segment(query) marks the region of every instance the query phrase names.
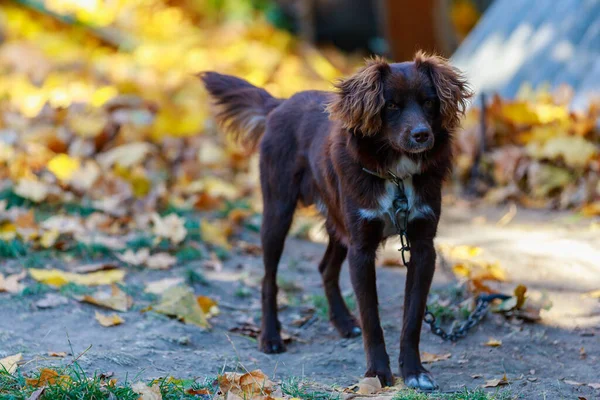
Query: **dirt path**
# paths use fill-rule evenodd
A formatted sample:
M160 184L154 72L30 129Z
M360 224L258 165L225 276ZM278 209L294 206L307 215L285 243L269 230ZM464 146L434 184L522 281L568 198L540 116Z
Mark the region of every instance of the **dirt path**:
M249 370L259 368L272 378L304 377L319 383L346 386L358 381L364 371L364 356L361 339L340 339L327 320L316 315L299 329L291 323L309 314L307 306L322 300L322 288L316 265L324 250L323 244L289 239L280 273L289 303L281 313L283 327L297 338L284 354L272 356L259 353L255 340L227 331L242 322L259 320L259 291L257 287L262 271L259 256L234 256L225 262L222 273L207 273L211 286L197 286L196 291L220 301L221 314L211 320L213 331L206 332L153 313L139 313L143 306L142 283L169 276L181 275L189 268L202 269L199 262L167 271L139 271L128 274L126 285L138 293L134 310L124 314L125 324L112 328L103 328L92 318L96 308L68 299L67 303L50 309L38 309L33 304L44 295L16 296L0 295L0 358L21 351L30 362L25 369L50 362L45 359L48 351L70 351L68 337L76 354L93 345L80 359L81 366L91 371L113 371L120 377L152 377L168 375L179 377L215 376L223 368L231 370L240 364ZM432 353L451 353L451 358L429 365L443 391L453 391L465 386L473 389L488 379L501 378L505 373L510 382L508 389L519 398L551 399L584 397L588 399L600 398L600 390L583 384L600 383L600 301L581 297L582 293L600 288L600 227L589 220L579 220L569 215L519 211L514 219L505 226L496 225L506 210L473 210L456 206L446 210L437 244L468 244L483 248L485 256L498 261L507 270L510 281L505 284L507 291L519 283L527 285L533 298L547 292L554 305L539 324L511 324L498 315L491 315L465 339L455 344L443 342L424 328L422 335L422 350ZM381 313L393 370L397 371L399 329L405 272L403 268L380 268L378 278ZM435 288L446 287L453 279L451 273L438 268L434 284ZM502 341L502 346L495 348L482 346L491 337ZM342 278L344 292L351 293L346 266ZM385 252L395 254L395 244L389 243ZM257 243L258 238L250 235L246 240Z

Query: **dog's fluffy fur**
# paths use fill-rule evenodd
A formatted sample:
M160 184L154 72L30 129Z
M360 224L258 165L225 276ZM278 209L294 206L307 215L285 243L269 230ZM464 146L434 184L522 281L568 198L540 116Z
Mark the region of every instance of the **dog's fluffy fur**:
M315 91L300 92L288 99L278 99L241 79L212 72L202 73L201 77L217 108L216 119L220 125L250 147L260 149L260 174L264 205L264 214L261 234L265 269L262 291L262 325L259 346L266 353L284 352L277 315L276 292L276 272L297 203L316 204L325 217L330 241L319 267L330 306L330 319L342 336L349 337L363 334L367 363L366 376L376 376L385 384L392 384L393 380L378 313L375 271L376 250L385 238L396 233L392 219L394 199L398 196L397 187L390 182L365 172L363 167L385 176L390 171L404 179L405 192L411 205L408 234L411 244L411 261L408 266L401 342L400 369L406 385L423 389L435 389L436 383L420 362L419 338L427 297L434 271L435 255L433 243L441 210L441 185L452 164L451 140L471 93L461 73L440 57L419 52L412 62L390 64L380 58L371 59L354 75L337 83L335 93ZM352 316L342 298L338 282L341 265L348 254L351 278L359 306L360 323Z

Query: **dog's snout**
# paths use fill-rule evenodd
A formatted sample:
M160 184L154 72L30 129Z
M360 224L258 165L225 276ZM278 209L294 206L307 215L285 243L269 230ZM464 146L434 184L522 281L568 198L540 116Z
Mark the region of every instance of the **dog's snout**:
M429 128L423 125L419 125L411 130L410 134L414 141L418 143L424 143L428 141L430 136L431 132Z

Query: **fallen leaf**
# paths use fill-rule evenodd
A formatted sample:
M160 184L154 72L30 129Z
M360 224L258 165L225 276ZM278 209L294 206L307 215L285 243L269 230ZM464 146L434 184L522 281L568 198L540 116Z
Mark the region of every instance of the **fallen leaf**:
M167 278L156 281L153 281L146 284L145 292L155 294L161 294L171 287L181 285L186 281L182 278L177 278Z
M88 286L106 285L121 282L125 276L125 271L117 269L113 270L93 272L88 274L79 274L67 272L56 269L40 269L30 268L28 271L33 279L46 284L59 287L71 282L72 283Z
M4 370L9 373L7 374L12 374L16 371L17 367L17 363L22 360L22 353L20 353L0 359L0 370Z
M527 287L523 285L519 285L515 288L514 293L515 297L517 298L517 302L515 307L518 309L522 308L524 304L526 299L525 294L527 290Z
M68 181L79 168L80 166L80 162L77 158L73 158L66 154L58 154L49 161L47 165L47 169L55 175L59 180L64 181Z
M24 289L24 285L19 282L26 277L27 273L23 270L21 273L9 275L5 277L1 272L0 275L0 292L6 292L14 294L19 293Z
M359 381L358 386L357 394L370 395L378 393L382 388L379 378L375 377L366 377Z
M98 155L97 160L103 169L107 170L111 167L116 164L124 168L130 168L137 164L141 163L152 150L153 146L149 143L143 142L133 142L118 146L104 153Z
M150 250L146 248L142 248L135 252L133 250L129 249L123 254L116 253L115 256L121 261L128 264L135 266L139 266L145 263L150 255Z
M242 322L236 326L229 329L229 332L235 333L253 338L258 338L260 334L260 327L253 323L247 322ZM295 338L283 330L281 333L281 337L284 343L289 344Z
M221 247L227 250L231 249L231 244L229 243L227 238L229 233L228 229L221 223L211 223L205 220L203 220L200 227L201 231L202 240L213 245Z
M498 347L502 345L502 342L503 341L491 338L483 345L491 347Z
M211 392L206 388L204 388L198 389L189 388L185 390L185 393L191 395L201 395L199 396L206 395L211 395Z
M197 301L200 307L207 317L211 317L219 314L219 310L216 301L206 296L197 296Z
M574 386L583 386L586 384L581 382L570 380L564 380L564 383Z
M220 389L223 393L227 394L231 393L242 398L250 398L254 399L260 396L269 396L273 391L275 384L260 370L255 370L250 372L244 373L227 372L219 376L218 379Z
M435 354L426 352L422 352L421 355L421 361L424 363L431 363L449 359L451 357L451 353L439 354Z
M206 316L199 305L194 294L192 289L186 286L175 286L166 290L163 294L158 304L153 306L153 310L159 313L179 318L186 323L191 323L199 326L203 328L209 328L210 326L207 321Z
M137 382L130 387L136 393L141 395L138 400L163 400L162 395L160 390L160 386L155 382L151 387L142 382Z
M117 265L111 263L101 262L97 262L99 263L94 263L81 265L73 267L71 270L73 272L82 274L100 271L110 270L117 269Z
M594 389L600 389L600 383L588 383L588 386Z
M486 380L483 387L486 388L496 387L501 386L507 385L509 382L505 374L501 379L496 379Z
M161 253L157 253L152 255L148 257L146 261L146 265L151 269L155 269L164 270L169 268L176 264L177 258L167 253L163 252Z
M175 244L181 243L185 238L187 234L187 230L185 227L185 220L176 214L170 214L162 218L156 213L152 214L153 232L156 236L168 239Z
M96 311L95 314L95 318L102 326L106 327L110 327L120 325L125 322L124 319L115 313L108 315L103 314Z
M85 295L77 299L80 301L85 302L117 311L125 312L133 305L133 299L122 290L117 285L113 284L110 293L101 290L91 295Z
M48 352L48 356L51 357L63 358L67 356L67 353L65 352Z
M385 267L404 267L404 265L399 257L386 257L381 261L381 265Z
M56 371L52 369L48 368L44 368L40 370L40 375L36 378L26 378L27 385L34 387L40 387L50 385L54 385L58 384L67 383L71 381L70 377L66 375L61 375Z
M59 237L61 233L59 231L55 229L45 231L41 236L40 239L40 245L44 248L48 248L53 247Z
M53 293L47 293L42 299L38 300L35 304L36 307L42 309L47 309L52 308L69 303L69 301L66 297Z
M14 189L14 192L18 195L22 197L30 200L36 203L39 203L46 199L50 191L49 185L44 182L37 180L27 178L19 180L17 184Z

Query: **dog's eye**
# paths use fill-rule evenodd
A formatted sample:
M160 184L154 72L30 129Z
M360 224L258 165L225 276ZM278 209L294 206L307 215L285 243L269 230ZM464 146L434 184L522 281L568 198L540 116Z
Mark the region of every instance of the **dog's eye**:
M386 106L388 108L386 109L394 110L399 108L398 105L392 102L388 102Z
M434 101L430 99L429 99L424 102L423 106L428 109L432 108L434 105Z

